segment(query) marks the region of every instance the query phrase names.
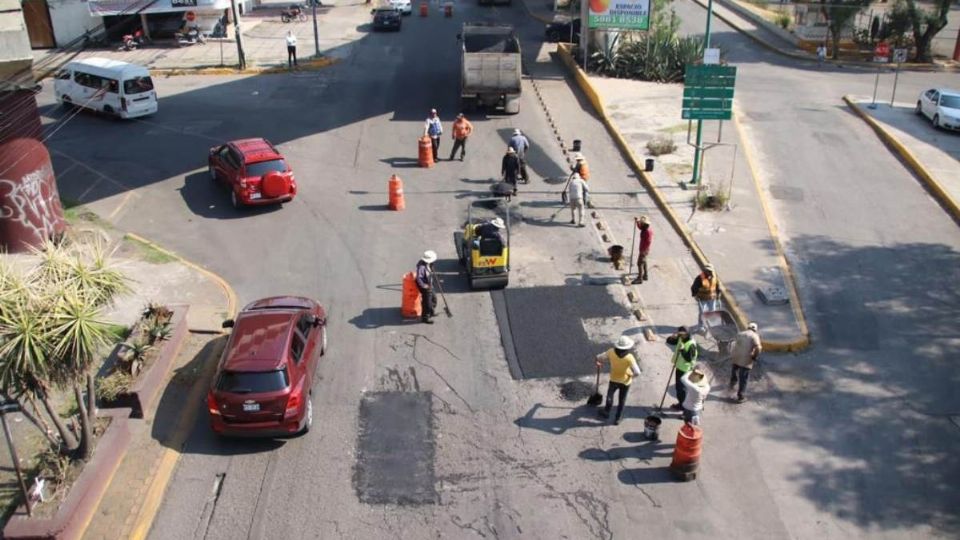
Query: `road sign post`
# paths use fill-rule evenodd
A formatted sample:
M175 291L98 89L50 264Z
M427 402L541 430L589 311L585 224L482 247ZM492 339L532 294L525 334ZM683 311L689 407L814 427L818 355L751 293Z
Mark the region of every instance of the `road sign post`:
M889 62L890 51L889 46L886 42L880 41L875 47L873 61L878 64L886 63ZM875 82L872 100L868 108L873 109L877 109L876 99L881 69L878 65L877 72L875 78Z
M700 177L699 170L700 169L702 137L702 119L698 119L697 124L693 169L690 184L696 185L699 181ZM711 40L712 0L708 0L707 11L704 47L705 50L710 49Z
M682 108L682 118L688 120L697 120L697 130L696 139L693 145L695 151L691 185L698 185L701 177L703 144L702 135L703 120L729 120L732 116L732 107L736 74L736 67L713 64L687 65L684 78L684 90Z
M895 75L891 97L890 106L893 107L894 105L899 72L902 63L906 61L907 53L907 49L903 48L899 48L893 50L893 61L896 62Z

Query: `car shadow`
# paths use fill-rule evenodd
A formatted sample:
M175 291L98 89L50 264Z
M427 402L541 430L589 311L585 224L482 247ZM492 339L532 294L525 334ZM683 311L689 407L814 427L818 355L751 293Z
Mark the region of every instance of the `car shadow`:
M206 389L210 386L219 359L227 340L227 336L219 336L210 340L186 364L174 369L171 379L160 398L151 426L151 437L166 447L174 449L184 454L199 454L229 456L269 452L283 446L286 441L282 438L237 439L222 437L214 433L210 427L205 403ZM191 425L183 425L184 419L192 413L196 415ZM185 440L179 431L187 429Z
M281 204L258 206L253 206L236 209L231 205L229 190L223 185L210 179L207 170L191 173L185 177L184 184L179 190L181 196L189 209L196 215L207 218L216 219L237 219L266 214L280 210Z

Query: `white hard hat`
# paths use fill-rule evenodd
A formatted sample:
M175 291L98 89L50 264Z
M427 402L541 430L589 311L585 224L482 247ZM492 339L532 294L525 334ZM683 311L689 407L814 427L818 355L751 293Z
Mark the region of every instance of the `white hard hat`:
M513 134L516 135L521 135L522 132L521 131L519 128L515 128L513 131Z
M633 348L635 344L634 340L627 336L623 335L618 340L615 345L615 349L625 350L629 350Z
M581 153L577 153L574 155L574 159L577 161L581 161L585 159L583 155Z
M503 220L500 218L494 218L490 223L494 226L500 229L501 229L505 228L505 224Z
M508 147L507 149L507 153L515 153L515 151L513 147Z
M421 260L429 264L434 263L437 259L437 253L431 250L428 250L423 253Z
M756 323L752 322L748 324L748 329L754 331L758 331L758 326Z

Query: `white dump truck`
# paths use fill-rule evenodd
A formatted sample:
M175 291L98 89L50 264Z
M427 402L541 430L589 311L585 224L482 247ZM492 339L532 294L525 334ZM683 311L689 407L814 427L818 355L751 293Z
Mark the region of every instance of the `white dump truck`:
M460 85L461 105L464 110L471 110L476 106L501 107L508 113L513 114L519 112L522 83L520 42L512 25L489 23L464 23L459 36L462 48Z

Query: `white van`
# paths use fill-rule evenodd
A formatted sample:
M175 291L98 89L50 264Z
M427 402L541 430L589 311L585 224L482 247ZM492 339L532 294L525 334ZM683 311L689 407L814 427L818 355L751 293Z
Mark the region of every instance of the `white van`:
M133 118L157 113L158 103L150 73L145 67L125 62L101 58L88 58L69 62L55 74L54 88L57 101L63 105L67 104L91 109L124 118Z

